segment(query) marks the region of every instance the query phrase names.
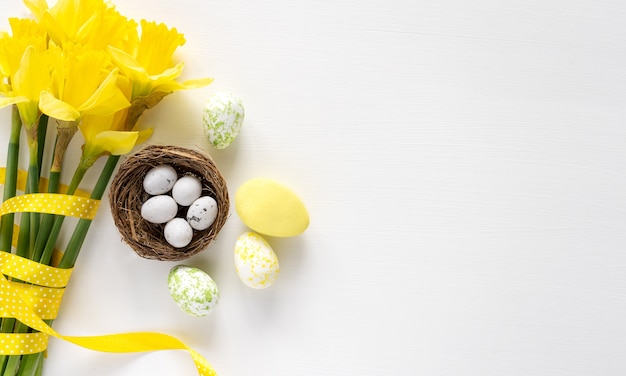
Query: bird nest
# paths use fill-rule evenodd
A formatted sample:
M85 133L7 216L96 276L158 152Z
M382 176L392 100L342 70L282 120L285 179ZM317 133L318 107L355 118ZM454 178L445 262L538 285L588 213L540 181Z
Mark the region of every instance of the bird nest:
M109 197L112 215L116 226L123 240L141 257L166 261L177 261L185 259L204 250L212 243L227 220L229 208L229 197L226 182L211 158L197 151L174 146L162 146L152 145L144 148L126 159L120 167L111 184ZM187 246L180 248L173 247L165 239L163 232L165 224L153 224L141 217L141 206L151 196L143 190L143 180L148 171L154 167L163 164L173 166L179 176L192 175L200 179L202 183L202 196L209 195L216 200L218 208L217 218L208 229L194 232L193 238ZM187 208L182 206L178 215L184 217Z

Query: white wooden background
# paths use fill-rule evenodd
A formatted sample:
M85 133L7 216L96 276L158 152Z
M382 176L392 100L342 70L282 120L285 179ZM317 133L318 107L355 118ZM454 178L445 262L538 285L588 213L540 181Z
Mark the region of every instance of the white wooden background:
M152 142L198 148L211 153L227 179L232 195L247 178L267 176L291 186L310 208L311 226L301 237L271 241L281 261L281 275L275 286L258 292L241 285L234 271L231 246L244 228L234 211L214 247L184 263L209 271L223 294L217 310L205 318L188 317L177 308L167 293L166 274L175 264L141 259L120 242L105 201L74 275L55 329L67 335L90 335L134 331L157 331L175 335L202 353L223 376L413 375L448 376L626 375L626 3L617 0L477 1L447 0L271 0L267 1L115 0L122 14L167 23L185 33L188 42L176 55L187 63L185 77L213 76L217 80L207 88L172 95L144 119L157 128ZM45 376L78 375L195 375L193 364L184 352L116 355L92 352L52 339ZM217 91L233 91L243 99L247 112L243 132L229 150L211 149L201 130L201 110L208 96ZM27 14L19 0L4 0L0 6L3 29L7 17ZM0 112L8 127L8 111ZM0 128L4 140L9 128Z

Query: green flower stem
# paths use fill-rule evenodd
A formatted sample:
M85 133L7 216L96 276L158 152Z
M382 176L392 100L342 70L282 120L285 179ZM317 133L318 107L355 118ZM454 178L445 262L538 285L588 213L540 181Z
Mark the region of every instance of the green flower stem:
M36 177L36 181L31 182L32 185L36 185L36 189L32 192L38 191L42 170L42 166L44 153L48 121L49 117L45 114L41 114L37 128L37 153L36 160L37 166ZM32 213L31 221L33 221L35 225L31 229L31 260L37 260L39 259L34 257L36 239L39 237L40 231L40 221L41 215L38 213Z
M28 135L29 157L29 167L28 171L26 193L37 193L39 190L39 183L41 171L41 165L43 144L38 143L41 138L40 131L45 131L45 126L43 130L40 123L38 129L31 129ZM16 253L20 256L35 260L34 255L34 250L39 228L40 214L35 212L22 214L22 224ZM18 372L29 372L33 373L36 369L36 363L28 367L24 362L25 357L15 356L11 356L8 361L4 373L5 376L12 376L18 374ZM31 330L28 326L16 320L13 333L27 333Z
M61 268L72 268L74 265L79 254L92 220L80 219L71 237L58 267ZM109 156L97 182L91 194L90 198L97 200L101 200L121 156Z
M44 352L39 352L41 353L30 354L22 356L21 362L18 369L16 376L34 376L41 375L42 371L43 362L44 356Z
M31 235L31 224L34 231L36 229L32 221L38 217L31 215L34 213L22 213L21 218L20 227L16 252L17 256L28 258L32 249L31 244L31 240L34 240ZM37 146L36 142L32 143L29 142L30 157L28 173L27 174L27 183L25 191L28 194L37 192L38 188L38 168L36 159L37 157ZM34 247L34 242L32 244Z
M3 195L3 202L16 195L16 189L18 170L19 147L21 132L21 120L16 106L13 106L11 129L8 147L6 173ZM2 217L0 227L0 250L10 252L13 234L14 214L7 214Z
M44 352L39 353L24 355L19 363L16 376L42 376ZM50 231L55 216L48 214L43 216L41 225L37 234L35 245L31 259L39 261L41 254L37 254L38 242L43 243L39 246L42 252L45 245L45 240ZM48 193L57 193L60 180L60 171L55 172L50 172L48 187ZM16 332L28 331L29 328L18 322L16 328ZM38 158L39 167L43 159ZM9 361L9 367L13 366L13 361ZM15 372L11 368L7 372ZM41 175L41 168L39 168L39 175Z
M15 355L11 356L9 356L3 375L4 376L15 376L18 372L21 361L21 356Z
M37 230L37 226L38 216L34 216L35 213L23 213L21 217L21 221L17 247L16 250L16 255L28 258L34 244L34 239L33 232ZM37 161L38 155L38 143L29 138L29 149L30 153L29 168L27 176L27 184L25 193L35 193L38 191L39 175L39 170ZM20 368L22 357L15 354L15 356L9 356L4 371L3 376L15 376ZM13 319L14 323L12 333L28 333L29 327L17 320ZM8 329L10 329L10 322L7 322Z
M44 353L43 352L37 354L37 362L38 360L37 367L35 372L35 376L42 376L43 374Z
M90 220L80 219L72 235L65 251L59 265L60 268L73 268L92 221ZM95 186L90 197L97 200L101 200L120 158L119 156L110 156L107 161ZM29 355L22 357L22 364L19 368L19 372L16 376L40 376L43 362L43 353ZM47 325L52 325L53 320L46 320ZM2 376L8 376L7 373Z
M23 257L29 257L30 229L30 221L32 217L27 213L22 213L20 221L20 225L17 244L16 249L16 255ZM25 192L26 194L30 193L31 184L27 184ZM31 180L30 167L27 176L27 182Z
M41 263L42 262L41 258L48 238L53 226L54 221L56 216L53 214L44 214L42 217L41 223L35 244L33 255L33 260L37 260ZM58 193L61 172L58 170L51 169L49 175L49 180L47 190L48 193Z
M57 215L51 214L44 214L42 218L41 223L35 244L33 255L33 260L39 260L40 263L44 263L41 259L45 246L51 232L56 216ZM58 189L60 181L60 172L50 172L49 182L48 187L48 193L58 193Z
M65 122L54 119L57 125L57 135L54 147L54 153L51 163L48 189L48 193L58 193L61 172L63 164L63 159L70 142L78 130L75 122L70 126L70 122ZM58 216L51 214L44 214L35 244L35 248L33 256L33 260L40 260L40 263L48 264L49 260L42 259L47 242L52 230L55 220Z
M39 187L39 176L40 170L38 162L38 149L39 149L37 140L35 140L29 144L30 156L27 184L27 189L28 193L38 193ZM26 257L31 258L33 253L36 238L39 228L40 213L34 212L30 212L30 224L29 235L28 252Z
M42 114L39 121L38 128L38 136L37 140L39 147L37 159L38 165L39 167L38 176L41 176L41 169L44 153L45 148L44 147L46 139L47 129L49 116Z
M23 357L15 356L9 357L3 376L15 376L18 372L30 372L32 373L36 371L36 358L34 355L30 357L28 356ZM46 244L46 248L50 244L49 256L47 256L45 248L42 258L47 257L44 264L49 264L52 253L54 249L54 245L59 235L62 224L63 216L57 216L54 222L50 238ZM68 194L73 194L77 189L87 170L85 167L79 166L76 171L68 188ZM17 321L13 333L28 333L29 327ZM20 231L20 238L22 238L22 228L28 230L29 224L27 219ZM18 252L24 252L24 247L18 239ZM22 361L26 362L27 359L31 359L26 363L20 365ZM28 218L31 216L23 216L23 218ZM31 188L30 183L28 188ZM31 168L29 171L33 171Z
M47 240L41 257L40 262L44 264L49 264L58 238L65 218L65 216L59 215L55 216L53 225ZM78 187L83 178L90 166L87 166L83 164L79 164L69 185L66 194L69 195L73 195Z
M20 224L17 243L16 251L16 255L23 257L27 257L29 252L28 248L30 239L29 228L30 230L30 222L31 216L27 213L23 213L20 220Z
M3 193L3 202L16 195L16 189L18 170L19 148L21 133L21 120L16 106L13 106L12 113L11 132L8 147L6 172ZM0 230L0 251L11 252L14 222L15 214L7 214L1 217ZM15 320L8 318L3 318L0 322L0 332L4 333L8 333L12 332ZM3 355L0 358L0 372L3 373L9 356Z

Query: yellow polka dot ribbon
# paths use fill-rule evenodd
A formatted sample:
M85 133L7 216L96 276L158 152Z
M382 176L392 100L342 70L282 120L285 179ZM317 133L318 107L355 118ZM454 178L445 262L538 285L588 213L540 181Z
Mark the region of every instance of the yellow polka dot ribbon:
M64 290L72 273L72 269L61 269L41 264L15 255L0 249L0 317L14 318L38 332L30 333L0 333L0 355L21 355L38 353L46 350L49 336L61 339L85 348L103 352L126 353L168 350L183 350L190 353L200 376L215 376L216 372L202 356L179 340L171 336L159 333L142 332L94 336L67 336L59 334L44 321L56 318L61 302ZM9 199L0 206L0 215L18 212L34 212L55 214L88 219L93 219L98 208L99 201L77 196L71 196L60 194L26 194Z
M54 194L40 193L38 194L27 194L18 196L11 198L4 202L0 210L0 215L21 212L34 212L70 216L85 219L92 219L95 217L100 201L87 198L62 194Z

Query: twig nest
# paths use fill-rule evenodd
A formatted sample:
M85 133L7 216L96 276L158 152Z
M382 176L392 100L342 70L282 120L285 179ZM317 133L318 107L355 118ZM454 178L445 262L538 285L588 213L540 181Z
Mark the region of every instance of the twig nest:
M141 257L166 261L177 261L186 259L205 249L212 243L227 220L230 203L226 182L211 158L197 151L175 146L164 146L152 145L144 148L126 159L121 165L111 184L109 195L112 215L116 226L123 240ZM142 217L142 206L150 199L159 196L151 196L144 188L144 181L147 174L157 166L171 166L176 172L176 178L192 177L201 183L201 195L213 198L216 208L215 219L208 228L194 229L191 239L186 246L178 247L169 243L164 234L166 223L154 223ZM177 217L186 218L189 206L184 206L179 203Z

